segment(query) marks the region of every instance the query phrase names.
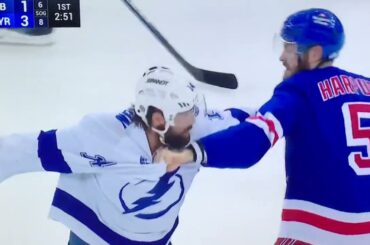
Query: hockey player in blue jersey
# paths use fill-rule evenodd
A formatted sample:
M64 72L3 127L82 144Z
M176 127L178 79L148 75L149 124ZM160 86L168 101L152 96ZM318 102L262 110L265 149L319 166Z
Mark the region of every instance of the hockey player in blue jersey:
M247 112L236 109L220 112L220 117L210 117L199 107L197 90L192 84L174 75L171 70L161 67L153 67L146 72L138 83L134 108L119 114L97 114L85 116L78 125L70 128L39 132L34 134L24 135L17 134L0 138L0 181L18 173L37 171L52 171L61 173L50 211L51 218L64 224L71 230L69 245L93 244L148 245L164 245L168 243L178 223L178 213L194 177L199 170L200 165L196 163L189 164L166 174L166 163L160 162L154 163L153 157L158 149L166 145L172 148L184 148L190 141L239 123L249 116Z
M249 118L243 123L199 140L192 145L203 148L203 153L195 157L203 160L202 164L207 167L226 168L248 168L260 160L264 155L280 138L285 137L286 143L285 163L286 169L286 191L279 237L275 244L304 244L325 245L370 244L370 169L370 79L333 66L333 62L342 48L345 38L343 27L337 16L328 10L322 9L309 9L294 13L286 19L281 30L281 37L285 45L280 58L285 68L284 79L275 89L272 97L259 110L257 116ZM179 153L165 150L160 153L172 169L194 159L194 151L188 150Z

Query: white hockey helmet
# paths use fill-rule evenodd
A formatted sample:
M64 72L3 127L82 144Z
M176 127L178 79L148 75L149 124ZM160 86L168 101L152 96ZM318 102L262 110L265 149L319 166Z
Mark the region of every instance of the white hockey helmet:
M135 105L134 105L136 114L142 119L147 126L150 126L146 118L149 106L152 106L162 111L166 122L164 131L154 130L162 135L166 132L170 126L174 126L174 121L176 114L192 110L196 111L198 98L196 89L194 85L188 81L177 76L167 67L157 66L159 67L152 67L147 70L137 84L136 91Z

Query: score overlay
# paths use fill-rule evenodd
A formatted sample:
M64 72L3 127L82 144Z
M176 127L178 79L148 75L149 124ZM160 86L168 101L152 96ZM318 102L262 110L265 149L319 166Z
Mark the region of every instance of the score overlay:
M80 0L0 0L0 28L40 28L63 27L80 27Z

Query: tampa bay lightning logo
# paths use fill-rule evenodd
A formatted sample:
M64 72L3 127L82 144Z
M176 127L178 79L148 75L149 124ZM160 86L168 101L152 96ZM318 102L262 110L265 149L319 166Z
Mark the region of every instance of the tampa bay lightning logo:
M140 185L148 184L149 181L144 180L138 183L134 184L130 183L126 183L121 189L119 194L119 198L121 205L123 208L123 214L136 213L135 216L142 219L155 219L162 216L167 213L170 209L180 202L184 194L184 185L182 177L175 172L171 173L168 173L161 177L157 183L150 190L146 192L144 197L141 197L136 200L132 202L128 202L124 196L129 193L131 188L131 192L135 192L135 188L140 189ZM152 209L150 208L157 204L159 208L154 208Z

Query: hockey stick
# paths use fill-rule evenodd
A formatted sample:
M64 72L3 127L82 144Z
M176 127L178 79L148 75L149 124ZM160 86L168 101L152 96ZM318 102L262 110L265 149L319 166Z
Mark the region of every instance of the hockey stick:
M150 31L159 41L175 58L193 77L197 80L208 84L225 88L234 89L238 88L238 82L235 75L230 73L225 73L213 71L206 70L195 67L185 60L173 47L153 25L145 19L143 15L139 11L131 2L130 0L123 0L126 5L135 15Z

